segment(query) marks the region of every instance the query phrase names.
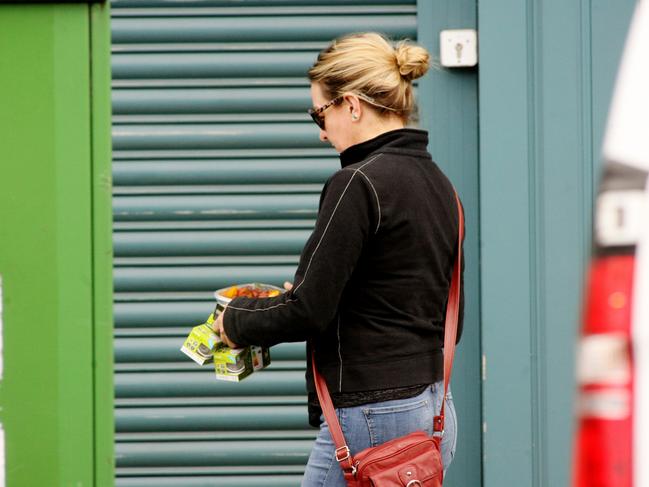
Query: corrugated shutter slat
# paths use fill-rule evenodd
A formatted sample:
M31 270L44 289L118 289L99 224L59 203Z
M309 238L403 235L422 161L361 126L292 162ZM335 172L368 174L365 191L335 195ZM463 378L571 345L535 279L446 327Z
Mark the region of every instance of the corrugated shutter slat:
M278 285L292 278L300 252L313 227L322 183L340 166L336 153L318 140L318 131L304 111L311 105L306 71L331 38L352 31L377 30L395 37L416 38L416 0L311 2L294 0L245 1L223 0L113 0L113 135L116 445L118 487L156 486L161 487L281 487L298 486L316 431L308 426L304 378L305 349L303 343L273 346L271 367L238 383L216 382L211 366L198 367L178 350L191 327L203 321L214 307L213 290L237 282L263 281Z

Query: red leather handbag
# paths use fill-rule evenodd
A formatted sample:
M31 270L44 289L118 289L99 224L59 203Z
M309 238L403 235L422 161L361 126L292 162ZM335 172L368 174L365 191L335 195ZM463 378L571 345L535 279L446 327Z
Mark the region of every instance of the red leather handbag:
M443 467L441 453L441 439L444 429L444 400L442 404L440 414L434 418L434 433L432 437L421 430L397 438L375 447L368 448L352 456L344 437L331 400L326 383L317 370L314 355L311 356L316 391L333 440L336 447L335 456L342 469L348 487L441 487L443 482ZM464 232L464 216L457 193L456 197L459 213L459 228L457 256L454 266L448 299L445 326L444 353L444 396L445 398L450 379L455 349L459 313L462 241Z

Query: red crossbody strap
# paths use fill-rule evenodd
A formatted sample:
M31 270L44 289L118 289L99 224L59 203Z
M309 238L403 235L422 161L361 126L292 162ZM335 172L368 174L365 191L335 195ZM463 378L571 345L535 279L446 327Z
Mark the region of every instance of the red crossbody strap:
M461 288L461 276L462 246L464 234L464 213L457 192L455 194L458 210L459 221L458 230L458 240L457 253L454 265L450 288L448 297L445 324L444 353L444 399L446 396L451 376L456 344L457 332L459 317L459 312ZM445 400L443 400L440 415L434 418L434 430L440 432L444 431L445 405Z
M323 413L329 428L332 439L336 447L336 458L344 471L348 472L353 470L352 458L337 417L330 396L326 382L317 370L315 359L315 355L312 351L311 357L312 363L312 368L316 390Z
M459 315L462 250L462 244L464 233L464 215L458 195L455 193L459 214L458 245L449 292L445 326L444 353L444 398L446 394L452 371ZM348 475L355 470L350 451L347 445L339 422L334 409L326 382L317 370L314 353L311 354L312 369L317 395L333 441L336 447L336 458L343 470ZM434 431L443 431L444 423L444 401L442 401L440 416L435 417Z

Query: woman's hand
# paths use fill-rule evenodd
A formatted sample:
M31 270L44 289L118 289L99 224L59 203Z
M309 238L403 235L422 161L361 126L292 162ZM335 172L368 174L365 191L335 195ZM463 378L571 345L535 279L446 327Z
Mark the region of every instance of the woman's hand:
M233 349L236 348L241 348L237 344L233 343L227 336L224 329L223 318L225 313L227 309L227 304L225 308L218 316L212 325L214 332L218 334L223 342L229 347Z
M240 348L237 344L233 343L227 336L224 329L223 319L224 315L227 310L227 304L224 309L218 316L212 325L214 332L218 334L223 342L230 348ZM293 284L287 281L282 285L288 292L293 288Z

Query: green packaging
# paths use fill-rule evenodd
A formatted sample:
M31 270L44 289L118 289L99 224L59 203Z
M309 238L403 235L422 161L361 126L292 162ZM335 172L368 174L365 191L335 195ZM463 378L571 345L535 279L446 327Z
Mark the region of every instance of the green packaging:
M210 362L214 362L216 378L220 380L239 382L254 372L265 368L271 363L270 352L267 347L255 346L250 346L234 349L227 347L213 330L212 326L216 318L222 311L222 307L218 305L206 322L193 328L180 350L198 364L203 365Z
M213 357L216 376L217 380L222 380L235 382L239 382L254 372L262 369L268 366L271 362L269 349L265 347L251 346L234 349L225 346L221 346L214 352Z
M193 328L181 348L181 351L197 363L203 365L212 361L214 352L218 347L223 346L221 339L212 329L212 324L214 321L214 314L211 314L206 323L204 323Z

